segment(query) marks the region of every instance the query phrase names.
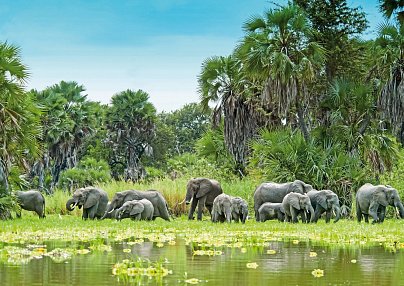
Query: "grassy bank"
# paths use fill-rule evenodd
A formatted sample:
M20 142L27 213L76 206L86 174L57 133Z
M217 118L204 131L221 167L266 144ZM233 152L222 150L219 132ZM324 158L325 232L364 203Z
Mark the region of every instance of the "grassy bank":
M23 218L3 222L0 232L0 243L41 243L49 241L60 241L95 244L108 244L114 242L147 240L164 244L172 242L179 238L196 246L208 249L227 247L238 247L263 246L272 241L281 241L293 243L303 243L310 242L341 247L368 247L378 245L382 245L388 250L393 252L404 247L404 220L390 219L381 224L374 225L345 220L335 223L326 224L323 220L315 224L300 224L280 223L276 221L268 221L264 223L258 223L252 220L247 221L244 225L235 223L229 224L213 224L206 218L202 221L188 221L184 216L169 222L159 219L149 222L145 221L135 222L127 219L119 222L114 220L92 221L84 221L76 216L48 215L46 219L41 220L33 216L27 216Z
M141 190L145 190L152 189L160 191L166 199L171 210L177 215L185 214L187 211L187 206L184 204L178 204L185 198L186 190L186 186L189 179L184 177L175 180L167 179L169 178L154 181L149 183L135 183L137 184L121 181L113 181L109 183L97 186L99 187L107 192L110 200L111 200L115 193L120 191L132 189ZM222 187L224 192L228 194L241 197L247 200L252 211L253 201L253 194L258 182L246 179L239 181L225 181L221 182ZM53 195L45 197L46 203L46 214L59 214L63 215L69 213L66 209L65 205L67 201L72 195L61 190L56 190ZM81 216L81 210L75 210L70 214L78 216Z

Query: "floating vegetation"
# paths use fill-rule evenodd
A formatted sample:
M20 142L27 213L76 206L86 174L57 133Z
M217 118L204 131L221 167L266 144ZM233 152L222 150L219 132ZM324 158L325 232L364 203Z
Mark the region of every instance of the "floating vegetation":
M357 262L357 260L356 259L352 259L351 262L351 263L356 264Z
M272 255L276 254L277 253L276 250L270 249L269 250L268 249L266 253Z
M121 262L114 265L112 269L112 274L123 280L131 283L133 279L139 282L144 278L160 280L164 277L172 273L172 271L167 269L163 265L164 261L150 262L149 260L139 257L136 259L126 259Z
M53 261L57 263L61 263L71 259L73 255L76 251L72 249L66 249L56 248L51 251L43 255L50 257Z
M209 256L213 256L222 255L223 253L222 251L218 250L195 250L193 253L193 255L202 256L204 255Z
M203 281L196 278L189 278L191 279L187 279L186 278L185 283L192 284L197 284Z
M311 273L313 276L317 278L325 276L324 275L324 270L318 269L314 269Z
M311 257L317 257L317 253L315 252L310 252L309 255Z
M251 263L247 263L246 266L247 268L254 269L258 268L259 265L255 262Z

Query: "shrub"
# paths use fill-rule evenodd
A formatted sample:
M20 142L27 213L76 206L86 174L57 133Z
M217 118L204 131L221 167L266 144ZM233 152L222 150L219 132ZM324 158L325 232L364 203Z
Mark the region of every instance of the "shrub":
M96 159L92 158L87 158L82 160L81 160L77 167L65 171L61 174L60 185L61 188L70 190L81 187L84 187L101 183L107 182L111 180L109 165L105 161L101 160L97 161Z

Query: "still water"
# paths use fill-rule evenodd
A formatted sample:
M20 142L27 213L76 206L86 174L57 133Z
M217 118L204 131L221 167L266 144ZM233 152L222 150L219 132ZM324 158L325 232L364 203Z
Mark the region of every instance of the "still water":
M166 245L157 248L156 243L146 241L139 244L129 244L125 242L111 244L111 248L107 251L91 251L86 254L77 254L62 262L56 262L48 256L39 256L23 264L17 265L8 262L7 258L3 253L0 265L0 285L139 285L187 285L191 282L196 282L200 285L382 285L404 285L404 252L390 253L381 247L363 248L341 248L322 246L304 242L273 242L264 247L228 248L221 248L221 252L215 256L201 255L196 255L193 248L180 238L176 238L175 245ZM144 277L140 279L128 281L113 275L112 270L115 264L126 259L136 259L140 257L153 261L163 261L166 268L173 273L159 279ZM79 246L62 242L52 243L43 246L48 253L54 248L76 248ZM323 271L323 277L315 277L312 273L317 268ZM78 247L86 248L85 244Z

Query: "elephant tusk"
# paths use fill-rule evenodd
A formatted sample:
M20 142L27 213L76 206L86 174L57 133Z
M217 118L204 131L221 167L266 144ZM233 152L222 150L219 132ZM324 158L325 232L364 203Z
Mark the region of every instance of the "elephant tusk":
M186 199L185 199L181 202L177 203L177 205L180 205L184 203Z
M109 214L113 212L114 210L113 208L111 211L107 212Z
M74 205L70 207L73 209L77 206L78 202L77 202L73 204Z
M395 209L397 217L400 217L400 213L397 206L396 208L395 206Z

